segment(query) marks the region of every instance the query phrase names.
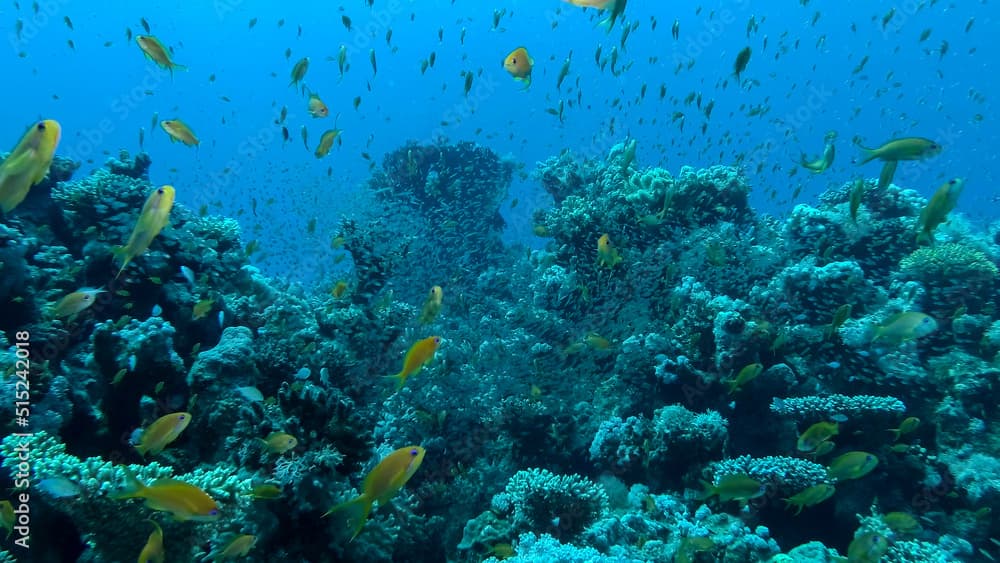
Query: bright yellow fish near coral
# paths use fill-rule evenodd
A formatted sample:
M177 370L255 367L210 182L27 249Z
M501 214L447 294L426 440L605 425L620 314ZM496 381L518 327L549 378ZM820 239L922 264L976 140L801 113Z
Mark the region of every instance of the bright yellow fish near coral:
M32 125L0 166L0 209L7 214L24 200L31 187L42 181L48 173L57 146L61 137L61 128L58 122L51 120L43 120Z
M51 315L58 318L67 317L81 312L93 305L96 300L97 295L107 292L105 290L88 288L82 288L67 295L52 307Z
M397 386L397 390L402 388L407 378L418 373L423 366L432 359L441 342L440 336L432 336L421 340L412 345L405 357L402 369L399 373L388 377L398 380Z
M344 511L347 516L349 526L353 529L352 540L361 532L375 501L382 506L392 499L414 474L419 467L425 455L424 448L414 445L395 450L379 463L365 478L361 495L349 501L333 507L323 515L325 517L335 512Z
M132 260L146 251L154 239L160 232L166 224L175 199L175 189L169 185L165 185L151 192L144 205L139 218L127 244L114 250L115 257L123 260L123 264L115 277L116 280Z
M170 478L161 478L148 485L139 481L129 468L125 466L126 482L125 489L109 497L115 500L138 498L145 499L148 508L171 513L175 520L182 521L192 520L203 521L213 521L219 519L219 512L217 504L205 491L191 484Z
M165 415L156 420L145 429L135 447L139 454L145 457L147 454L158 455L166 446L175 441L191 422L191 414L186 412L178 412Z
M611 243L609 235L605 233L598 240L597 248L598 262L599 266L608 268L612 268L622 261L622 259L618 252Z

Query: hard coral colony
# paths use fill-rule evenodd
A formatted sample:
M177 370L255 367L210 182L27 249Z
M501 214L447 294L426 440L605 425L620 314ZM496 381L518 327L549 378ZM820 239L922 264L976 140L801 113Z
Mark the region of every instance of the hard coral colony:
M860 153L851 164L835 158L838 132L811 124L824 151L813 160L791 142L781 150L802 156L775 169L828 187L813 203L751 205L751 193L777 191L765 166L776 137L737 155L713 150L754 141L710 135L712 108L730 106L730 121L769 113L765 67L799 49L800 41L774 31L781 15L748 16L747 26L706 88L679 99L664 79L658 97L671 119L640 117L655 95L633 67L663 56L640 57L634 34L681 45L688 23L715 14L671 15L669 27L625 0L554 0L544 29L564 41L598 41L587 71L571 50L524 33L529 6L492 8L422 28L437 12L382 19L378 1L337 9L346 36L308 44L312 21L275 16L271 36L254 15L245 28L284 65L267 71L278 86L266 132L277 144L226 165L227 175L274 157L297 185L210 188L182 179L212 159L223 137L189 101L173 104L191 120L143 118L137 155L122 151L97 169L78 174L79 148L59 144L81 134L49 118L0 131L14 146L0 164L0 379L15 416L3 419L2 476L10 494L0 502L0 561L271 561L920 562L991 561L1000 556L1000 527L991 511L1000 501L997 390L1000 385L1000 234L973 225L962 213L974 173L934 158L959 148L908 131ZM520 121L550 119L553 127L575 132L598 102L617 111L590 146L551 150L526 174L522 163L486 145L510 147L495 132L455 143L440 132L391 148L378 164L368 151L385 146L381 132L359 142L365 108L394 111L378 92L408 73L436 77L435 64L461 66L434 95L460 98L461 122L484 120L483 88L505 88ZM128 56L164 75L149 97L165 100L206 72L212 88L222 86L228 69L215 55L184 46L184 29L162 14L127 28ZM684 142L733 166L650 166ZM356 147L365 163L363 193L342 198L340 168ZM606 101L590 98L590 71L636 88ZM390 29L403 25L454 55L417 54ZM305 219L304 235L288 236L284 205L340 222ZM147 126L164 139L150 149L179 168L162 171L142 149ZM677 130L669 146L639 134L648 121ZM850 25L891 33L895 10ZM681 77L710 64L685 55L674 62ZM307 125L332 113L335 125L310 141ZM250 8L220 5L220 28ZM323 199L365 201L350 214ZM325 175L297 176L321 158ZM893 184L897 171L925 192ZM950 47L920 48L940 62ZM929 169L942 176L936 192L925 182ZM379 22L378 42L359 16ZM294 48L274 45L291 30ZM323 186L322 195L303 196L311 183ZM30 32L19 18L12 39ZM303 149L289 137L300 126ZM305 269L316 278L291 280Z

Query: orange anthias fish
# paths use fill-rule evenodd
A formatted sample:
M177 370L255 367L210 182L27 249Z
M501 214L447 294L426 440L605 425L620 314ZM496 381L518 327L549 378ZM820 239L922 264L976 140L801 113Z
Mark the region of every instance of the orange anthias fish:
M310 94L308 102L308 113L314 118L326 118L329 114L329 109L317 94Z
M135 448L144 458L146 454L158 455L166 446L175 441L191 422L191 414L186 412L179 412L165 415L156 420L145 429Z
M52 316L59 318L70 316L81 312L93 305L96 300L96 296L107 291L106 290L87 288L83 288L66 295L52 309Z
M255 545L257 541L257 537L253 535L244 534L236 536L213 549L203 561L220 561L245 557Z
M163 532L161 527L154 520L147 520L154 525L154 530L150 535L145 545L141 551L139 556L138 561L142 563L163 563L165 558L163 539Z
M0 166L0 209L7 214L24 200L31 187L42 181L48 173L57 146L61 137L61 128L58 122L51 120L44 120L36 123L23 135L20 141Z
M425 454L424 448L415 445L398 449L391 453L376 466L365 478L360 496L332 508L323 515L325 517L330 514L342 510L346 511L349 526L353 529L352 540L360 533L376 500L380 507L390 501L413 475L421 464Z
M297 446L297 439L293 436L289 434L281 432L272 432L265 438L259 440L265 449L272 453L283 454L293 449Z
M131 260L140 255L147 250L153 240L160 232L166 224L175 198L175 189L168 184L153 191L148 198L144 205L139 218L127 244L114 250L115 256L122 259L123 263L115 279L119 277Z
M340 136L342 130L336 129L331 129L323 133L315 153L316 158L323 158L329 153L335 140Z
M193 132L191 128L178 118L173 120L162 120L160 123L161 128L167 133L172 143L178 141L187 146L196 146L200 145L200 141Z
M175 520L182 521L192 520L203 521L216 521L219 517L219 510L215 501L203 490L193 485L173 479L167 478L158 479L148 486L139 481L131 470L127 467L123 467L126 475L126 486L124 490L110 496L115 500L138 498L145 499L148 508L171 513Z
M137 43L147 58L148 58L162 68L170 71L172 76L173 70L187 70L187 67L178 64L173 61L169 50L156 37L147 35L140 35L136 37Z
M533 68L534 62L525 47L518 47L511 52L503 61L503 66L506 71L517 80L525 83L525 90L531 85L531 73Z
M399 373L388 377L398 380L397 387L397 391L403 387L407 378L418 373L425 363L429 362L433 357L440 344L441 340L440 336L432 336L421 340L413 344L405 356L403 367Z

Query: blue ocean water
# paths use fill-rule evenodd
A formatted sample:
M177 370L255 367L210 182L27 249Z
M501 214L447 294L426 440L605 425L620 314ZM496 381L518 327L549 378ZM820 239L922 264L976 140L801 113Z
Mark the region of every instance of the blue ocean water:
M0 358L15 358L21 332L39 335L48 362L35 369L36 450L47 454L35 469L45 537L72 538L74 556L89 541L91 562L137 555L150 531L147 515L164 526L170 555L206 554L239 533L256 535L250 561L482 561L835 561L834 549L852 561L983 561L995 558L1000 475L995 387L1000 382L996 152L996 6L986 2L631 2L610 31L600 24L606 13L555 0L353 0L343 3L238 1L85 3L68 0L18 1L0 5L0 57L5 69L0 150L6 151L39 119L58 119L63 129L57 155L83 163L72 179L79 183L112 158L150 154L149 182L176 186L178 227L166 231L115 280L105 274L113 215L98 203L91 218L65 192L93 204L88 186L72 183L47 210L61 218L52 229L29 204L0 219ZM386 157L409 142L446 146L471 140L511 163L513 179L497 211L505 222L498 251L478 207L440 210L419 181L411 209L374 190ZM223 508L222 526L171 520L168 510L113 497L127 463L140 468L143 483L170 475L199 483ZM882 162L858 165L859 148L911 136L928 137L944 147L934 158L902 162L889 190L874 189ZM392 508L377 507L354 540L336 523L381 467L398 486ZM195 244L225 245L193 227L199 214L235 218L262 278L243 266L244 250L221 249L198 262ZM162 455L139 457L131 444L162 415L185 409L194 415ZM48 305L89 284L107 289L106 300L67 319L54 319ZM813 423L838 423L827 458L796 443ZM134 36L149 33L186 69L164 70L142 55ZM501 63L518 46L534 59L530 87L514 80ZM799 165L800 156L819 157L829 131L836 132L836 157L830 169L814 175ZM172 143L158 122L181 118L201 138L198 148ZM966 180L954 211L925 201L955 176ZM100 197L126 199L137 214L145 190L119 180ZM16 482L15 427L4 421L4 477ZM922 213L938 214L936 246L917 245ZM855 218L843 186L869 179ZM328 156L313 155L323 131L342 130ZM119 536L102 528L103 518L143 522ZM310 117L307 91L323 97L330 117ZM301 89L290 84L292 68L304 56L311 60ZM568 173L587 179L546 184L541 173ZM733 63L746 47L752 55L737 81ZM661 193L645 184L670 174L676 181ZM358 222L362 236L340 238L345 220ZM255 487L265 482L282 486L277 501ZM383 380L401 367L405 388ZM452 243L466 255L429 252ZM629 141L637 143L634 162L622 155Z
M382 2L316 6L218 0L193 4L112 2L101 6L54 0L40 3L38 14L27 4L0 7L11 83L1 112L14 131L40 116L58 116L67 131L59 153L100 166L107 152L137 151L139 129L144 127L154 181L178 185L180 202L239 216L245 231L255 232L274 263L267 271L280 272L298 247L268 238L268 233L297 234L303 242L309 218L317 218L317 233L328 234L341 216L365 207L361 186L370 172L366 152L375 160L407 140L474 140L517 160L531 173L534 163L567 149L586 156L600 156L625 136L639 140L639 162L676 171L681 167L748 162L753 204L761 211L786 214L798 189L798 202L810 202L825 189L860 175L878 176L877 166L851 167L855 135L873 146L902 135L937 138L946 148L931 164L900 168L896 182L928 195L950 176L969 178L963 211L988 221L996 192L991 105L998 89L989 69L999 47L985 38L997 18L987 4L845 2L832 9L817 3L703 2L681 7L632 2L627 20L636 27L622 46L622 26L609 33L596 26L597 15L560 2ZM304 97L288 87L290 68L303 56L312 60L305 84L324 98L343 133L343 144L321 161L302 145L300 127L308 127L312 148L333 117L321 123L307 115ZM527 214L547 200L528 179L516 181L511 190L520 207L505 212L512 227L507 239L532 242ZM142 34L141 17L189 70L172 75L146 60L124 30ZM801 152L818 156L829 129L839 132L837 161L831 173L813 177L793 166ZM525 92L501 67L506 53L523 44L535 60L532 87ZM150 120L182 117L203 141L197 151L171 142ZM747 45L754 51L745 76L753 85L737 89L731 71L737 52ZM597 67L594 54L599 47L604 58L617 48L619 77ZM692 92L715 104L710 120L684 99ZM275 119L285 106L291 141L284 144ZM347 48L349 70L341 78L335 61L341 45ZM573 59L561 91L554 86L564 59ZM566 101L563 122L544 111ZM476 73L472 91L463 95L464 72ZM434 52L437 64L422 74L419 63ZM371 48L377 54L378 74L368 64ZM249 214L252 197L260 202L257 218ZM681 28L677 41L669 35L675 19ZM761 116L746 116L753 106L769 110ZM19 40L13 31L18 18L25 23ZM671 117L684 112L683 129ZM341 22L344 14L352 19L352 31ZM505 12L494 30L494 11ZM891 9L896 12L884 26L881 20ZM852 72L867 57L862 71Z

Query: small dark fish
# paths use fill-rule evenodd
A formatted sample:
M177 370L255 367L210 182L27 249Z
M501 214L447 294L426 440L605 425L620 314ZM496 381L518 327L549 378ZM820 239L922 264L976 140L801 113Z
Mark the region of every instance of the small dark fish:
M347 15L343 15L345 16L342 16L342 22L345 27L349 32L352 31L352 21Z
M740 75L746 68L751 57L752 51L748 45L739 52L734 64L734 73L738 82L740 82Z
M140 18L140 23L147 34L151 33L150 32L150 26L147 20L143 17L144 18Z
M259 20L255 17L250 19L248 25L248 29L253 29L256 25L258 21Z
M67 26L70 30L74 30L74 27L72 22L69 16L64 16L64 21Z

